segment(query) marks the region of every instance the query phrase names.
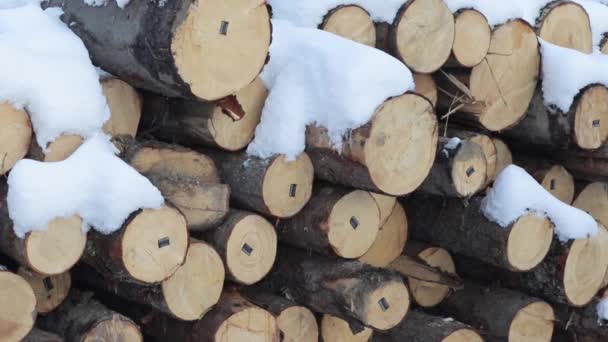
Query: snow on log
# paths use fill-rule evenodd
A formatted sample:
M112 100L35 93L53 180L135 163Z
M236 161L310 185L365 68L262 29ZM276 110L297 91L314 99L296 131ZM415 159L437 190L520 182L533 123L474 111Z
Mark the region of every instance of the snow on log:
M2 158L0 164L0 175L7 173L15 164L19 160L25 157L28 152L32 138L32 127L29 116L24 110L15 108L13 105L6 103L0 103L0 157Z
M185 216L189 231L199 231L215 227L222 222L229 210L230 187L221 183L218 172L213 161L205 155L180 146L161 143L154 141L136 141L132 138L124 136L113 140L115 146L119 149L121 158L149 180L152 184L158 188L166 200L176 207Z
M481 211L482 199L477 197L471 198L465 208L461 200L418 194L414 194L402 202L408 213L409 228L412 238L445 248L455 253L459 253L482 260L499 267L519 272L530 270L540 263L546 255L553 239L553 226L547 218L538 217L535 213L525 213L508 227L502 227L486 218Z
M256 283L266 276L271 269L275 261L277 248L277 235L274 227L264 217L245 211L231 210L222 224L216 228L205 233L204 237L217 251L224 262L227 278L240 284L249 285Z
M354 130L340 142L340 152L335 151L330 134L326 129L310 125L306 134L307 151L313 162L316 176L330 182L391 195L402 195L410 193L420 186L430 171L435 158L437 142L437 119L431 103L422 96L412 93L408 93L401 96L390 99L381 106L368 124Z
M275 154L285 154L288 159L293 159L304 150L306 126L314 123L329 130L330 141L339 146L348 131L367 124L375 113L387 99L400 95L414 88L413 78L409 70L403 64L385 53L320 30L296 27L286 21L273 20L273 40L270 50L271 58L260 77L270 92L263 109L261 122L256 129L255 138L248 148L248 152L259 157L269 157Z
M106 269L95 270L85 266L77 266L74 271L74 277L78 279L79 283L91 288L105 291L127 300L152 307L177 319L188 321L198 320L216 304L220 296L224 282L224 266L219 255L211 246L204 242L190 239L188 250L184 263L170 277L155 285L144 285L126 281Z
M553 334L555 315L551 306L542 300L511 290L499 288L489 288L472 282L466 281L463 289L455 291L437 307L437 311L477 328L489 339L526 342L550 342Z
M263 0L248 1L244 0L233 1L227 7L222 0L215 0L202 4L195 1L166 1L161 7L158 2L137 1L122 9L112 2L102 7L90 7L81 0L54 0L46 3L46 7L58 7L63 11L62 20L69 24L70 29L82 39L96 65L134 86L173 97L186 97L212 101L233 94L255 79L265 63L271 38L271 28L269 12ZM114 31L107 29L113 27Z
M122 228L109 235L104 235L97 232L90 232L83 258L84 262L101 272L106 271L113 273L115 277L122 279L126 282L132 282L141 284L158 283L170 277L184 262L188 246L188 232L184 216L175 208L165 205L158 209L146 209L135 212L125 221Z
M0 288L3 288L0 292L0 301L2 305L0 308L0 335L4 341L19 341L29 333L33 326L36 319L36 297L30 285L22 277L2 268L0 271Z
M81 292L74 289L69 295L61 306L54 311L42 317L37 321L42 329L55 333L62 336L68 341L113 341L117 340L124 341L143 342L143 337L138 326L129 318L109 309L93 298L93 292Z
M360 342L368 342L372 336L373 332L373 329L363 326L361 331L352 331L350 323L340 318L327 314L323 314L321 321L321 342L339 341Z
M220 172L221 179L230 186L231 194L231 202L238 207L281 218L290 217L298 213L308 202L312 193L314 174L313 165L307 153L300 154L295 160L291 161L280 155L264 159L248 155L244 152L233 153L201 148L200 151L212 159Z
M401 254L408 239L408 225L406 213L401 204L395 203L388 219L381 225L374 241L371 246L358 260L376 267L386 267Z
M608 138L608 88L600 84L592 84L583 88L576 96L569 109L565 111L551 107L545 105L547 93L544 101L540 89L536 91L526 114L522 121L515 127L506 131L505 135L511 141L520 145L546 151L553 151L563 149L577 149L592 150L601 147ZM552 75L548 80L542 82L556 82ZM561 78L559 82L569 83Z
M319 26L320 29L368 46L374 47L376 43L376 32L374 23L368 12L362 7L355 5L341 5L332 9L324 16L323 20Z
M312 312L307 308L287 299L256 287L244 287L241 291L241 295L256 305L270 312L276 316L278 328L280 329L283 338L282 341L289 342L319 342L319 329L316 318Z
M488 163L481 147L477 144L469 139L461 141L459 138L452 138L440 137L436 154L435 162L428 176L418 189L421 192L450 197L460 197L464 198L469 197L482 190L488 178Z
M330 314L348 320L357 320L368 326L381 330L391 329L401 321L408 311L410 301L407 288L397 273L388 270L376 268L360 262L312 255L301 250L280 248L278 254L277 261L267 280L275 292L280 291L290 298L316 312Z
M561 165L551 163L545 160L532 157L525 157L522 155L517 155L515 161L515 165L522 167L529 174L546 190L553 196L566 204L571 205L574 199L575 187L575 182L571 174Z
M64 272L56 275L42 275L32 271L24 267L20 267L17 272L23 279L27 281L32 288L36 298L36 311L41 314L45 314L52 311L64 301L68 294L72 286L72 279L69 271Z
M253 304L242 296L235 290L227 287L222 294L217 304L199 320L192 322L179 321L165 315L158 314L146 315L141 322L144 331L160 341L191 341L212 342L235 341L275 342L280 340L280 331L275 317L269 312Z
M595 236L598 232L598 225L592 217L579 209L572 207L556 198L523 169L515 165L511 165L504 169L497 178L493 187L483 201L481 208L485 217L503 227L507 227L524 215L529 214L547 216L555 226L555 233L562 242L572 239L583 239L590 236Z
M268 93L261 80L257 77L253 82L237 92L234 96L244 111L245 116L235 121L232 109L219 102L211 103L173 98L169 98L149 93L145 94L143 106L142 130L148 132L158 138L171 143L175 142L189 146L209 146L231 151L243 150L253 138L256 127L260 121L263 106Z
M280 240L293 246L328 255L336 255L347 259L359 258L370 249L376 238L380 227L380 211L374 198L369 192L360 190L352 190L330 187L322 187L317 189L308 204L297 214L291 218L278 221L277 232Z
M484 340L480 334L473 328L467 325L450 318L445 318L431 315L418 310L411 310L403 321L398 326L391 330L387 334L375 333L371 342L396 342L400 341L423 342L483 342Z
M604 52L605 44L605 36L608 31L608 24L605 19L608 14L608 3L600 1L590 0L571 0L584 8L588 15L591 27L593 38L593 50L596 51Z
M64 339L58 335L45 331L41 330L37 328L33 328L30 332L21 342L64 342Z

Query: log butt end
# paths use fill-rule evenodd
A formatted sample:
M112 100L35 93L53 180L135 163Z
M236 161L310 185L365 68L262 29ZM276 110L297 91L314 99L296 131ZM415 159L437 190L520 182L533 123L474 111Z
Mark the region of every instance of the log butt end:
M542 12L537 25L538 36L548 42L563 47L577 50L587 54L591 53L593 49L592 38L592 32L589 18L587 13L582 6L574 2L569 2L564 1L547 5Z
M376 113L372 121L372 128L364 147L364 163L367 167L371 180L378 189L390 195L402 195L410 193L420 186L430 171L435 158L438 138L437 132L438 128L437 118L434 112L432 104L422 96L410 92L401 96L393 98L385 102Z
M314 170L312 162L308 154L302 153L295 160L289 162L282 156L273 159L264 176L262 187L262 194L264 202L270 213L275 216L281 218L290 217L298 213L306 204L309 200L312 194L312 188L314 176Z
M356 5L347 5L337 7L330 11L324 18L319 28L337 35L374 48L376 44L376 31L374 23L367 11L361 7Z
M34 292L29 284L20 276L7 271L0 271L0 300L2 306L0 309L0 335L4 341L19 341L29 333L33 326L36 316L36 298Z
M484 342L485 340L475 331L471 329L467 328L463 328L455 331L450 334L444 338L441 342ZM515 341L517 340L512 340Z
M115 78L108 78L101 81L102 89L103 93L106 98L111 115L109 119L103 125L103 132L112 136L127 135L135 138L141 117L142 105L142 99L136 90L131 86L122 80Z
M324 314L321 323L321 332L323 341L338 341L361 342L368 342L372 336L373 330L365 326L363 330L357 333L353 333L348 323L342 319L328 314Z
M49 223L47 230L41 231L33 231L26 236L25 246L26 250L26 259L30 268L38 273L46 275L56 275L67 271L80 259L84 251L86 244L86 233L82 231L82 219L76 215L68 218L59 218L55 219Z
M261 280L271 269L275 261L277 249L277 235L273 226L265 219L258 215L251 214L243 217L234 227L228 239L226 246L226 266L228 273L234 281L247 285L253 284Z
M423 281L410 277L407 280L410 286L412 296L415 302L422 307L433 307L441 303L450 293L450 288L445 285ZM422 250L416 255L429 265L438 268L442 271L451 274L456 274L455 264L452 257L448 251L442 248L436 247L430 247Z
M521 272L530 270L542 262L549 251L553 238L553 226L549 219L537 216L533 213L520 217L513 225L507 240L506 253L509 264L513 269Z
M588 213L598 221L606 226L608 223L608 184L601 182L593 182L595 183L588 184L577 197L573 204L573 206Z
M188 233L185 218L178 210L164 205L159 209L145 209L134 216L124 229L121 242L122 258L123 265L133 278L146 283L154 283L162 281L173 275L184 261L188 246Z
M16 109L11 105L7 103L0 103L0 156L2 159L0 165L0 175L4 174L14 166L16 162L25 157L28 152L32 138L33 131L29 116L25 110Z
M277 318L277 323L279 328L282 333L283 337L282 341L289 342L317 342L319 333L318 325L315 317L311 311L307 308L302 306L292 306L282 311Z
M485 16L478 11L473 9L466 9L459 12L455 18L455 30L454 43L452 49L452 53L457 62L462 66L467 67L472 67L482 62L486 56L490 47L491 33L490 27Z
M23 267L20 267L17 274L27 281L32 288L36 297L36 312L44 314L53 310L61 304L67 296L71 288L71 276L69 272L65 272L57 275L47 276L38 274Z
M162 290L165 301L169 309L174 316L182 320L196 320L202 318L204 314L210 310L219 300L223 287L225 276L224 266L220 256L211 246L203 242L191 240L185 262L174 274L162 283Z
M230 6L226 6L222 0L214 0L203 3L195 3L190 6L184 20L177 25L171 45L175 65L182 80L188 84L192 93L200 99L210 101L216 100L235 93L254 80L265 64L271 39L270 15L265 2L260 0L253 1L245 0L232 1Z
M586 150L590 150L599 148L605 143L608 138L608 88L602 85L594 85L585 89L577 102L574 113L574 139L579 148Z
M545 173L544 177L540 183L549 192L558 199L567 204L571 204L574 198L575 186L575 182L573 177L562 165L554 165Z
M489 164L486 159L484 152L480 145L471 141L463 141L457 153L454 158L451 173L452 182L457 193L464 197L470 196L482 190L488 178L489 172Z
M244 341L267 342L279 341L279 331L275 317L267 311L256 307L248 307L230 316L221 323L214 336L214 341Z
M124 317L117 314L115 314L108 319L100 321L91 328L86 334L83 339L83 342L108 341L124 341L143 342L143 337L137 325L130 320L125 319Z
M509 341L519 341L526 342L543 341L550 342L552 337L555 319L553 308L548 304L542 301L538 301L527 305L517 312L514 318L511 322L508 334Z
M496 138L492 138L492 142L494 143L496 150L496 171L493 178L490 180L494 181L500 172L509 165L513 164L513 159L512 154L510 149L505 142L500 139Z
M393 280L385 282L382 286L369 293L365 299L365 308L362 319L365 324L380 330L387 330L393 328L402 321L409 310L410 300L408 289L402 281Z
M406 244L408 237L408 225L406 213L401 204L395 202L392 212L384 224L380 228L374 242L365 254L361 256L358 260L376 267L386 267L401 254Z

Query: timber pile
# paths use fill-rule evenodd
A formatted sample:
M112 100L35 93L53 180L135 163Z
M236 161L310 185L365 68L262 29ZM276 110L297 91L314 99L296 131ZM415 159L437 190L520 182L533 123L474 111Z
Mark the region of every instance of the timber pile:
M412 70L416 90L385 99L368 122L344 135L337 150L327 128L310 124L303 135L306 149L293 160L281 154L262 159L246 151L256 134L269 93L260 73L267 61L272 32L271 11L264 0L167 1L160 7L153 1L133 0L122 10L113 1L96 8L78 0L50 0L42 6L62 8L62 19L83 40L95 64L115 75L100 81L112 115L102 130L112 138L118 157L151 182L166 200L162 208L135 210L114 233L82 232L83 220L77 216L55 218L46 229L17 236L8 209L9 184L0 180L0 259L8 268L0 270L0 341L324 341L403 341L440 342L481 341L540 342L563 336L574 341L608 341L608 329L598 320L596 309L608 282L608 87L600 83L585 85L567 112L544 104L540 39L589 54L595 49L608 50L608 39L593 47L590 20L584 7L572 1L548 1L530 24L524 17L493 24L480 8L452 8L449 0L402 0L392 22L384 21L361 1L328 9L314 27L389 53ZM521 166L548 192L561 201L589 213L598 222L599 234L562 243L555 236L556 225L548 218L528 211L504 228L482 214L484 196L501 172L512 163ZM0 175L8 174L18 160L27 158L47 163L65 160L85 142L81 136L66 133L46 146L38 146L27 109L0 102Z

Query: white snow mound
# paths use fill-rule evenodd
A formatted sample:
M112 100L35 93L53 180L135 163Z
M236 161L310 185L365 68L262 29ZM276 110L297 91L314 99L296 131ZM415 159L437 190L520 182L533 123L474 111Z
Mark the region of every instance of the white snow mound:
M68 217L78 214L83 220L84 229L91 227L106 235L118 229L131 213L141 208L158 208L164 203L161 194L148 180L114 154L118 152L107 136L97 133L88 140L66 160L60 162L46 163L25 159L18 162L12 170L8 178L8 203L9 215L14 223L14 230L17 236L22 237L29 231L46 229L50 221L59 217Z
M572 0L581 5L586 11L589 17L590 21L593 39L593 45L595 51L599 51L599 46L603 37L604 33L608 32L608 10L607 1L603 3L597 1L587 0Z
M59 18L61 11L56 8L50 8L43 11L36 1L21 1L21 7L0 9L0 101L10 103L19 108L25 108L30 116L38 143L44 150L47 144L62 134L73 134L88 137L100 130L103 124L110 116L109 110L99 82L97 73L90 60L88 52L81 41Z
M586 86L597 83L608 86L608 55L604 55L599 53L585 54L576 50L565 48L549 43L539 38L541 44L542 66L542 86L544 103L548 106L555 106L563 112L567 112L570 108L576 95Z
M554 0L512 0L508 1L502 0L443 0L453 13L461 9L471 8L483 13L491 27L495 26L506 22L513 19L522 19L534 26L541 9L548 3Z
M563 203L546 190L531 176L523 169L514 165L509 165L499 174L492 188L482 202L482 212L487 218L503 227L510 225L523 215L529 212L533 212L548 217L555 226L555 232L561 241L566 241L572 239L580 239L597 235L598 229L596 221L588 214L578 209Z
M608 298L604 298L597 304L596 308L598 317L598 320L608 320Z
M285 21L273 19L273 40L270 49L270 60L261 74L261 78L269 92L262 114L262 119L256 130L255 138L247 149L247 153L263 158L269 157L275 154L284 154L289 159L293 159L305 149L305 130L307 125L314 124L327 128L332 143L339 148L343 136L348 130L360 127L369 121L378 107L387 99L414 89L414 82L411 73L403 63L379 50L365 46L320 30L296 27Z
M286 20L297 26L311 28L315 28L322 23L324 17L328 12L337 7L343 5L357 5L365 9L370 15L373 21L393 23L393 22L398 11L408 0L304 0L266 0L272 6L273 18L280 20Z

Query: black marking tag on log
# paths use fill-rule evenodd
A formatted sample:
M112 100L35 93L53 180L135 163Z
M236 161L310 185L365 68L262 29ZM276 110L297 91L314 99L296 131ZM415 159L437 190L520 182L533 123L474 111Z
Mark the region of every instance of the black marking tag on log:
M550 190L555 190L556 184L556 183L555 179L551 179L550 182Z
M595 129L596 128L600 126L600 119L595 119L597 120L593 120L592 125Z
M45 277L43 280L43 282L44 286L47 291L51 291L54 287L54 286L50 277Z
M296 195L297 188L297 184L291 184L290 187L289 192L289 196L291 197L295 197Z
M246 242L241 248L244 253L249 256L250 256L254 249L249 245Z
M226 21L222 21L221 23L220 30L220 34L225 35L227 35L228 28L229 24L230 23Z
M358 228L359 224L359 222L356 217L355 218L354 216L350 218L350 223L351 227L355 230Z
M169 237L164 237L166 238L159 239L158 242L158 248L162 248L166 246L170 245L170 241Z
M387 301L383 296L378 302L379 305L383 311L387 311L390 307L389 303Z
M468 177L470 177L475 171L474 167L470 166L472 167L469 167L466 171L467 178Z

